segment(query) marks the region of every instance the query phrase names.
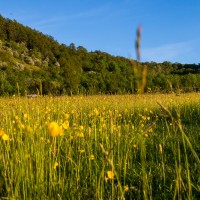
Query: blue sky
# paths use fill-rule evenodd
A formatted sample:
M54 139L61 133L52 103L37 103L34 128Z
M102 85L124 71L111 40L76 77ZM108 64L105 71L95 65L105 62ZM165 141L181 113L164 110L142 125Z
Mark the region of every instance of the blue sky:
M142 27L141 50L141 61L147 61L162 62L166 61L184 63L200 63L200 0L17 0L0 0L0 14L4 17L17 20L21 24L28 26L46 34L53 36L59 43L63 43L67 45L73 43L77 46L83 46L89 51L93 51L98 50L109 53L112 55L136 59L135 47L136 29L140 23Z

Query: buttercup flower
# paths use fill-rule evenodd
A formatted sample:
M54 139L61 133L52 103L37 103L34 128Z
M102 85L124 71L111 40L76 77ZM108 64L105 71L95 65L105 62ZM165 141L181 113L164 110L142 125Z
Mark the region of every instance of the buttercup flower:
M62 126L61 128L56 122L52 122L50 123L48 129L49 127L49 131L52 137L55 137L63 134Z
M57 161L56 163L55 161L54 166L53 168L56 169L59 165Z
M114 173L111 171L107 171L107 175L109 179L113 179L114 177Z
M84 133L80 132L82 133L79 133L79 137L82 138L84 138Z
M79 126L79 131L83 131L84 129L84 127L83 126Z
M94 155L90 155L89 159L92 160L94 160L95 156L94 158Z
M3 134L2 137L3 140L6 141L10 140L9 136L7 134Z
M124 190L126 193L129 189L129 186L127 185L124 186Z
M80 153L84 153L86 151L84 149L80 149L79 151Z
M63 128L67 130L69 127L69 122L67 121L65 121L62 125Z

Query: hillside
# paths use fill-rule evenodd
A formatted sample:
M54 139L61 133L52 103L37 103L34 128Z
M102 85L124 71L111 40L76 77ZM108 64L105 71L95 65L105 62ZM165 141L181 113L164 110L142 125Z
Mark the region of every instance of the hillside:
M134 73L133 66L141 68L146 65L148 69L147 82L145 92L155 92L184 91L184 92L200 90L200 65L190 64L185 65L178 63L162 62L164 63L141 63L121 57L112 56L107 53L99 51L89 52L82 46L76 47L72 42L70 45L60 44L51 36L45 35L38 31L32 29L9 19L6 19L0 16L0 95L11 95L19 93L23 95L34 93L58 95L71 94L97 94L101 93L108 94L137 93L137 82L141 77Z

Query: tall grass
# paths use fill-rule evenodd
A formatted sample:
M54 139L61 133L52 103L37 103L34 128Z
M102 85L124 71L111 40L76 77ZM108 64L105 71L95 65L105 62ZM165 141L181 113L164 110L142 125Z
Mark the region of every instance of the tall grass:
M176 95L171 94L108 96L86 96L52 98L48 97L29 99L17 97L7 98L0 98L0 153L0 199L131 199L198 199L200 195L200 133L200 93Z

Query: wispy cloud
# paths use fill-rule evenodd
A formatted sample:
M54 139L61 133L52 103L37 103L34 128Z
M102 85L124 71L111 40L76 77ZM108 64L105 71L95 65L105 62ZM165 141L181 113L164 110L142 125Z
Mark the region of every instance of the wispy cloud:
M195 42L194 40L190 40L190 41L181 42L177 43L167 44L162 46L145 48L145 47L141 50L142 58L142 60L147 61L163 62L164 61L178 61L178 58L179 60L181 56L184 56L188 54L194 50L195 46Z
M67 15L65 14L57 16L56 15L51 17L47 17L41 20L42 19L33 22L32 25L32 26L36 26L40 28L49 27L58 25L63 24L63 23L81 19L82 20L88 18L99 16L108 11L108 7L107 6L103 6L99 8L96 8L89 10L81 12L75 12L77 13Z

